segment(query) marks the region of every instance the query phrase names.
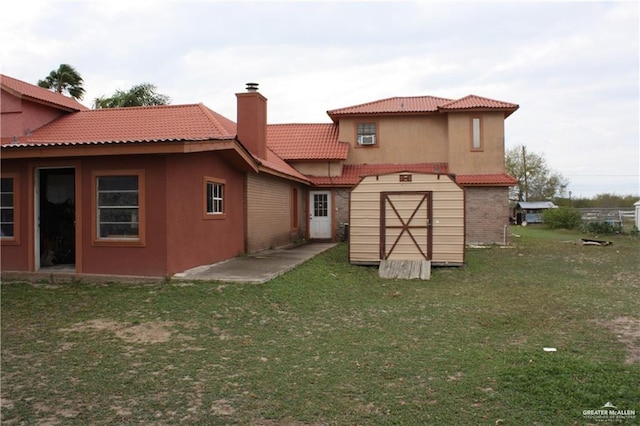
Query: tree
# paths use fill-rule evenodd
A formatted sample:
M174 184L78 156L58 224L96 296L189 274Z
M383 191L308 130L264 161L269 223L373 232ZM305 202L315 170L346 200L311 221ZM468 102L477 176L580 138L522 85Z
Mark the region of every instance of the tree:
M513 187L510 192L510 198L522 201L549 200L563 195L568 185L568 180L560 174L549 169L543 155L527 152L526 147L522 145L507 150L505 156L505 166L507 172L518 180L517 186Z
M38 80L38 86L53 90L58 93L62 93L66 91L70 96L76 99L82 99L85 92L83 85L83 79L74 67L68 64L61 64L57 70L52 70L49 75L42 80Z
M156 86L150 83L143 83L134 86L127 91L118 90L110 97L103 96L95 99L93 107L96 109L105 108L130 107L140 106L163 105L167 105L170 101L170 97L156 92Z

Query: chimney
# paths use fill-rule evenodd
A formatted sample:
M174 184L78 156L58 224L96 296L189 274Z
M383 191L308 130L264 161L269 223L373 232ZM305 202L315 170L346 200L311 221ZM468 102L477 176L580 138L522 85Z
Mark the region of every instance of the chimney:
M267 105L267 99L258 92L258 83L247 83L247 93L236 93L237 101L237 137L240 142L246 148L255 156L262 159L266 159Z

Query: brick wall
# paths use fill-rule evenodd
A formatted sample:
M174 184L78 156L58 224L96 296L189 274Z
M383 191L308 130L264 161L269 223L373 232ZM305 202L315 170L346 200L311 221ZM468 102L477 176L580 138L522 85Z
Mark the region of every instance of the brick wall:
M251 253L262 250L285 246L293 242L296 236L292 234L291 203L292 183L288 181L263 174L258 175L248 174L247 182L247 251ZM304 193L300 189L298 195L299 201L304 197ZM302 206L297 211L302 212ZM305 225L300 223L301 227Z
M340 241L343 237L343 229L342 225L349 222L349 189L334 189L334 199L336 212L335 217L335 225L336 229L335 231L336 239Z
M466 244L489 244L493 243L504 244L504 226L509 224L508 192L508 188L504 187L465 187L466 199L465 203L466 213ZM508 228L507 230L507 244L508 242Z

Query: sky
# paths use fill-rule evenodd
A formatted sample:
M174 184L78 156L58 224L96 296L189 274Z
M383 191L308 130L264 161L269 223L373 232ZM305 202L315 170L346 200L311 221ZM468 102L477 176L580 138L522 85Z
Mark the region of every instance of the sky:
M268 123L329 123L326 111L396 96L433 96L455 99L472 94L517 104L521 107L505 121L505 144L507 149L524 145L528 151L543 156L551 170L567 178L572 198L589 198L599 194L640 195L640 70L639 5L634 1L536 1L532 2L512 1L313 1L111 0L21 0L0 4L0 73L35 84L64 62L75 67L84 79L85 95L81 103L91 107L94 99L145 82L156 85L158 92L169 96L172 104L202 103L230 119L236 120L235 93L244 92L246 82L257 82L268 103Z

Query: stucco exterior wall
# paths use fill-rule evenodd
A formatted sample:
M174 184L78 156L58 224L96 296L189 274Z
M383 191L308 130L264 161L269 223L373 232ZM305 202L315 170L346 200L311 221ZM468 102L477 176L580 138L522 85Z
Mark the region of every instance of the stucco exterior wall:
M344 164L416 163L423 162L447 162L448 149L447 144L447 121L445 116L435 114L426 116L382 117L356 119L352 118L345 118L340 120L339 135L339 141L349 142L351 146L348 158ZM358 123L373 123L377 123L377 134L376 145L370 146L359 146L356 141Z
M214 152L167 156L167 198L166 202L167 218L166 226L167 242L167 265L168 273L180 272L196 266L214 263L234 257L244 252L244 174L230 166ZM207 215L205 187L207 179L223 184L223 215Z
M303 237L303 228L292 230L292 210L291 206L292 192L292 183L263 173L261 174L249 174L246 181L247 201L247 251L251 253L267 249L285 246ZM299 190L298 195L299 204L298 213L301 214L303 201L307 195ZM299 220L299 226L303 226L305 220ZM298 187L295 183L293 186Z
M466 197L466 239L468 244L504 244L506 237L508 242L508 228L505 235L505 228L509 223L508 192L508 188L504 187L465 187Z
M340 176L342 173L342 161L289 161L289 164L302 174L309 176Z
M3 90L0 90L0 102L2 106L0 133L1 138L9 138L15 136L19 137L23 136L29 131L33 131L61 116L65 114L63 111L40 104L23 100Z
M448 154L449 172L457 174L474 174L501 173L505 172L504 165L504 116L503 112L489 113L485 112L475 113L448 113L448 120ZM472 150L472 136L471 119L478 116L481 120L481 133L482 149L478 151Z

